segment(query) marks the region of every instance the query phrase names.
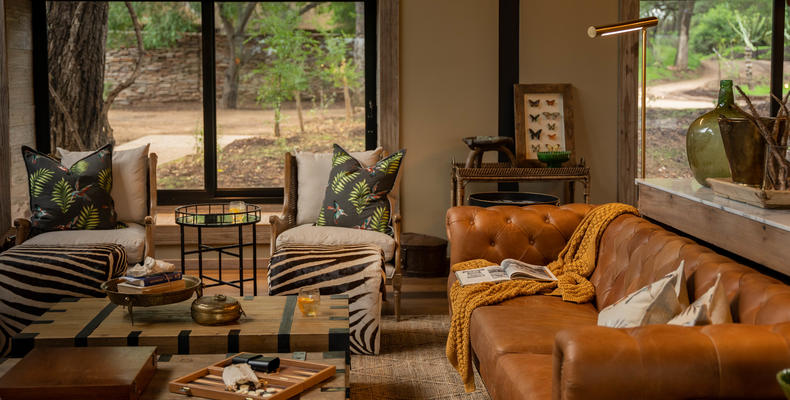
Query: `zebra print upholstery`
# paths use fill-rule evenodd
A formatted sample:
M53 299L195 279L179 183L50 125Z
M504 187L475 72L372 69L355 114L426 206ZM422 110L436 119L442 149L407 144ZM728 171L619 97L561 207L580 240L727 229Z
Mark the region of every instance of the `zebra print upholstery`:
M272 257L268 273L269 295L297 295L300 288L318 288L321 295L347 294L349 298L350 351L355 354L378 354L380 349L380 326L381 304L385 281L383 265L384 259L383 251L377 246L369 245L317 246L311 245L283 245L276 250Z
M79 246L40 246L23 244L14 247L0 254L0 356L7 354L10 350L12 337L49 309L51 305L67 297L105 297L104 292L99 289L100 284L105 281L123 275L127 266L126 253L123 246L116 244L102 244Z

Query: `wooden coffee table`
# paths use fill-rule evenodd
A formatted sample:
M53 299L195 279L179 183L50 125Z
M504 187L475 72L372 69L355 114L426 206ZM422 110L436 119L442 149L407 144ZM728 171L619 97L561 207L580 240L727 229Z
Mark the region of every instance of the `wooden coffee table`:
M165 355L159 356L156 373L141 397L145 400L186 400L187 396L168 392L168 385L170 381L227 358L227 354L210 354L206 355ZM302 393L299 398L309 400L339 400L348 398L349 389L345 352L310 352L305 355L308 361L336 366L336 372L335 376ZM13 358L4 360L0 365L0 377L4 374L21 359ZM283 358L292 358L293 353L274 354L266 353Z
M88 298L72 299L58 303L12 339L13 357L21 357L35 346L157 346L159 354L223 354L243 351L262 353L288 353L296 351L315 352L347 352L349 344L348 298L344 295L322 296L317 317L304 317L298 309L295 296L250 296L238 298L245 315L233 325L205 326L195 323L191 318L189 301L169 305L135 309L133 326L126 310L103 299Z

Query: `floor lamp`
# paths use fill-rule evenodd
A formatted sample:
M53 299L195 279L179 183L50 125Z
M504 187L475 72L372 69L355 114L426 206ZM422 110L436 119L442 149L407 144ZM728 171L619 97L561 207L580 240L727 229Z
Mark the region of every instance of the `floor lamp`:
M587 32L591 38L614 35L635 31L641 31L642 41L642 56L641 60L642 80L641 103L641 178L644 179L646 170L646 60L647 38L647 28L656 26L658 22L658 18L654 17L648 17L614 24L597 26L590 26Z

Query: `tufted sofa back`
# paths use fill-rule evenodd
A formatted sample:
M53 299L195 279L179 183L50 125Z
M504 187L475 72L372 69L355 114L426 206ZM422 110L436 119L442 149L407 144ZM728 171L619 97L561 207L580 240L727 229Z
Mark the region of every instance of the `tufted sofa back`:
M771 324L790 321L790 287L774 279L664 229L641 218L624 214L611 223L600 240L597 267L590 278L596 289L595 305L599 310L676 269L681 260L685 260L687 284L691 300L695 299L712 286L720 272L736 323ZM447 232L451 247L451 263L480 258L495 262L508 258L514 258L530 263L544 265L554 261L583 217L593 206L582 204L570 204L565 206L493 207L454 207L447 211Z
M583 217L593 207L585 204L571 204L558 207L543 205L525 207L507 206L499 206L486 208L476 207L455 207L448 210L446 217L446 226L448 238L451 244L451 265L463 261L474 259L484 259L497 263L507 258L511 258L534 264L544 265L555 259L564 246Z

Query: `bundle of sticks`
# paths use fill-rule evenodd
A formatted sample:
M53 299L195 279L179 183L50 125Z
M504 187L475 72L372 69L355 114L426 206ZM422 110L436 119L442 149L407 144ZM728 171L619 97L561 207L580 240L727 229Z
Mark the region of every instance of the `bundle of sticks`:
M748 113L735 104L735 108L742 112L758 129L760 134L768 145L766 157L766 169L763 189L768 190L787 190L790 186L790 182L788 182L788 175L790 172L790 160L787 159L788 132L787 121L790 116L787 106L788 98L790 98L790 91L781 99L772 94L771 97L781 105L772 129L768 129L762 117L761 117L750 99L739 86L735 87L745 100L751 113Z

